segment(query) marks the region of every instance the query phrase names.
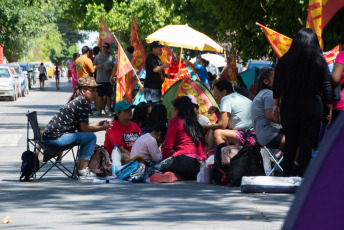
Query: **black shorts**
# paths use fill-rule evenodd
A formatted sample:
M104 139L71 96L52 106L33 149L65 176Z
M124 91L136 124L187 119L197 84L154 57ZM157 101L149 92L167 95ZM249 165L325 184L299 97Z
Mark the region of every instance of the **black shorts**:
M39 77L39 81L41 81L45 80L45 74L40 74Z
M97 88L98 96L111 96L113 91L113 85L109 82L96 82L99 84L104 85Z
M275 136L267 145L266 143L266 147L274 149L279 149L279 147L283 138L285 134L284 135L284 130L281 128L278 133L277 136Z

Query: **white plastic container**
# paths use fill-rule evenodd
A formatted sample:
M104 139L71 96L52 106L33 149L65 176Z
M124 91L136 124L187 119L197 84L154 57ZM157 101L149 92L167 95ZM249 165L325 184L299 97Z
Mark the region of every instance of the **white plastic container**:
M121 166L121 153L117 145L117 143L114 147L114 150L113 148L111 156L112 164L112 175L116 175L115 173L120 170Z

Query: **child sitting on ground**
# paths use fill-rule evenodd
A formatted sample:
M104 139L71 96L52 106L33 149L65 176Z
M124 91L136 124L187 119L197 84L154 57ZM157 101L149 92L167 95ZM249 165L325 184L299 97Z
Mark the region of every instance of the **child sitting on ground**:
M159 146L164 142L167 130L167 124L165 123L158 123L153 126L150 133L147 133L137 139L133 146L130 154L130 158L135 158L133 157L139 156L145 159L146 163L149 163L153 161L157 162L162 160L162 155Z

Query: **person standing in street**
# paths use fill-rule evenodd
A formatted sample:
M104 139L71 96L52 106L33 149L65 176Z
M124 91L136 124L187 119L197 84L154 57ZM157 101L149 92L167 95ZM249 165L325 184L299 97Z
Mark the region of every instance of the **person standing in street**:
M337 100L333 102L333 110L331 124L333 124L336 119L344 109L344 33L342 33L338 38L339 49L339 53L336 58L334 66L331 77L331 79L333 86L340 84L341 98L340 100Z
M78 53L74 53L73 55L73 59L70 63L72 77L71 82L73 94L76 90L77 86L77 79L76 68L75 63L76 59L80 56Z
M115 57L111 54L109 53L110 49L110 44L105 42L102 48L102 53L98 54L95 58L92 64L96 67L101 65L104 67L100 68L97 68L96 75L97 73L97 83L103 85L103 87L99 87L98 90L98 94L97 109L96 116L102 115L101 114L104 107L104 113L110 116L111 116L112 112L111 111L111 96L113 91L113 87L110 81L112 71L115 65ZM107 104L108 110L109 111L105 112L105 103Z
M68 82L71 82L72 73L71 68L70 62L71 64L71 58L68 58L67 63L66 61L66 65L68 72L67 71Z
M131 62L133 58L134 47L133 46L129 46L128 48L127 46L125 53L129 60Z
M90 76L88 77L93 77L93 74L97 68L98 69L103 68L103 64L98 65L94 67L92 62L90 58L89 57L89 48L88 46L84 46L82 49L82 55L78 58L76 59L75 64L76 71L77 75L77 79L79 79L81 77L85 77Z
M60 73L59 66L56 66L55 74L56 86L57 91L59 88Z
M303 28L297 32L287 53L283 55L276 66L273 84L273 94L274 104L272 116L277 123L280 119L285 135L285 142L283 166L283 176L292 176L295 157L299 148L298 163L298 176L303 177L312 155L312 148L316 140L318 132L323 115L323 101L330 109L329 114L327 114L328 120L331 120L332 100L332 91L329 79L329 69L322 53L316 33L311 28Z
M95 46L94 48L93 46L92 52L93 50L93 55L94 55L92 60L92 64L94 60L97 55L99 55L99 54L101 50L101 48L97 46ZM99 96L97 94L97 99L95 100L93 105L95 106L92 109L92 115L93 113L93 112L97 111L97 107L98 99ZM94 78L96 81L97 83L97 71L95 71L94 74Z
M162 103L162 95L161 91L162 87L162 84L164 80L164 68L169 68L169 63L163 64L158 56L162 54L162 49L160 48L165 47L159 41L155 41L150 44L150 49L151 53L147 56L145 64L146 74L146 78L144 84L143 92L146 99L148 103L152 105L156 103Z
M190 61L184 60L186 63L196 70L197 74L199 77L201 81L209 90L211 89L210 86L208 78L208 73L206 67L209 66L209 61L203 58L201 58L197 61L199 62L196 64L191 63Z
M39 73L40 89L44 89L44 82L47 78L46 69L43 62L41 62L41 64L39 68L38 67Z

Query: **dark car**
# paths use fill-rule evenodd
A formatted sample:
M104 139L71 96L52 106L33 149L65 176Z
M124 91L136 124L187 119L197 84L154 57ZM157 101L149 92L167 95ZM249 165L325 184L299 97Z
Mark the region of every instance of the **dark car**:
M29 81L29 87L31 90L32 85L36 84L36 80L34 76L33 68L30 63L20 62L21 63L17 63L19 64L21 68L23 73L26 74Z

